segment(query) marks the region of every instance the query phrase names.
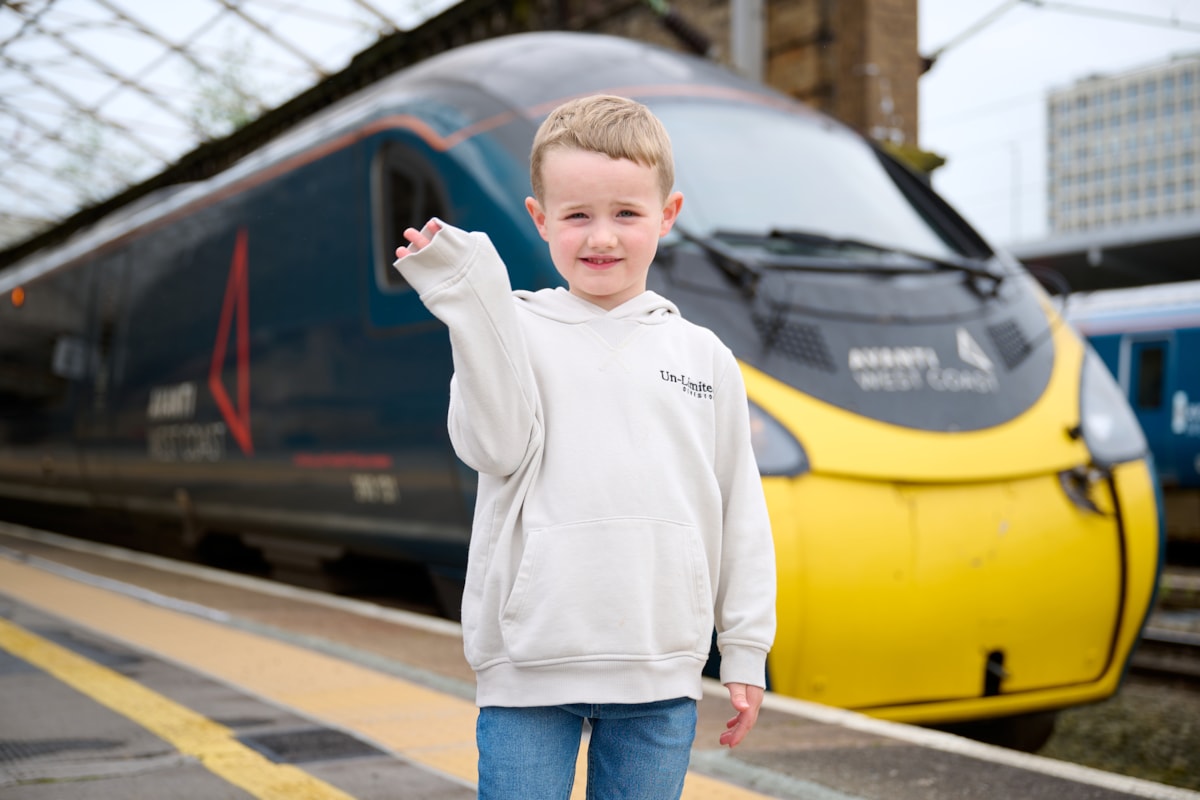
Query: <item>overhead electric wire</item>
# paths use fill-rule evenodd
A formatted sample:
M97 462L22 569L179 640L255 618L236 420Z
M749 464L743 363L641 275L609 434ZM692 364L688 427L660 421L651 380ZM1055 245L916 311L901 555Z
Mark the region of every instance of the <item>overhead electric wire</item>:
M1200 22L1186 22L1178 19L1164 18L1155 16L1062 2L1055 0L1018 0L1021 2L1039 8L1087 16L1110 19L1122 22L1147 25L1185 31L1200 33Z
M1177 30L1200 33L1200 22L1189 22L1174 18L1169 18L1051 0L1007 0L924 57L927 70L931 68L942 55L983 30L1009 11L1020 5L1027 5L1035 8L1113 20L1126 23L1147 25Z
M935 63L940 56L950 49L957 46L989 25L1001 16L1024 1L1022 0L1007 0L996 8L925 57L928 69Z

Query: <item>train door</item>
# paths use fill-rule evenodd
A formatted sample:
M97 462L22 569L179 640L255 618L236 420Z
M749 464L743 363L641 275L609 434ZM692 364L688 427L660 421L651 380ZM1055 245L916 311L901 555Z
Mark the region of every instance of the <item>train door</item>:
M1164 485L1176 483L1179 478L1177 445L1171 430L1172 402L1168 389L1173 371L1172 356L1175 350L1173 339L1167 335L1153 338L1127 337L1123 343L1123 382L1130 402L1146 436L1151 451L1156 454L1157 468Z
M80 400L77 407L76 429L85 476L93 489L103 490L115 477L114 470L118 454L114 452L116 411L123 367L124 346L123 337L124 328L121 311L129 259L128 251L120 251L90 266L89 310L86 333L90 358L86 378L81 385Z

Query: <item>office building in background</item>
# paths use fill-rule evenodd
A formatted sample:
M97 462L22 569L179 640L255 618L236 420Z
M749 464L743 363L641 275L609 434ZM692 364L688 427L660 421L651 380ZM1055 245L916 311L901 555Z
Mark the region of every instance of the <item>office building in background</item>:
M1091 76L1047 95L1048 224L1053 233L1096 230L1200 213L1200 51L1115 75Z

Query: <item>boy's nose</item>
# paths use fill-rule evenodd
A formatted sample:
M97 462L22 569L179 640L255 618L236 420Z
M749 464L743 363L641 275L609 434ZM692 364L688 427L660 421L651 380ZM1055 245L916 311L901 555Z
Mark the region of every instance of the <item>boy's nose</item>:
M617 238L614 230L608 225L601 224L593 227L589 235L589 246L595 249L609 249L616 246Z

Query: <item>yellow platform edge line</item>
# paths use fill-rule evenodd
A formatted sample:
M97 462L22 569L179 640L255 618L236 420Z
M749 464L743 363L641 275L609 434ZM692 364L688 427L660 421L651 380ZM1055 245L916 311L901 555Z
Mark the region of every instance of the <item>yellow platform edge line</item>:
M237 741L233 731L144 687L136 682L0 618L0 646L16 657L37 667L95 701L132 721L168 742L183 754L195 757L209 771L262 800L354 800L351 796L290 765L277 764Z
M355 733L434 772L474 785L477 780L474 729L475 704L380 672L297 646L161 607L0 557L0 591L25 603L141 649L318 721ZM426 750L432 743L426 730L419 745L412 740L413 731L397 736L395 723L379 713L389 699L411 707L417 699L438 705L430 711L446 716L447 735L434 754ZM691 771L686 777L683 800L701 800L718 797L727 800L769 800L769 796ZM582 797L586 778L582 751L572 800ZM333 697L314 691L313 682L332 690ZM271 795L306 800L308 795ZM304 688L296 685L297 676L306 676ZM409 723L419 727L423 721L410 718Z

